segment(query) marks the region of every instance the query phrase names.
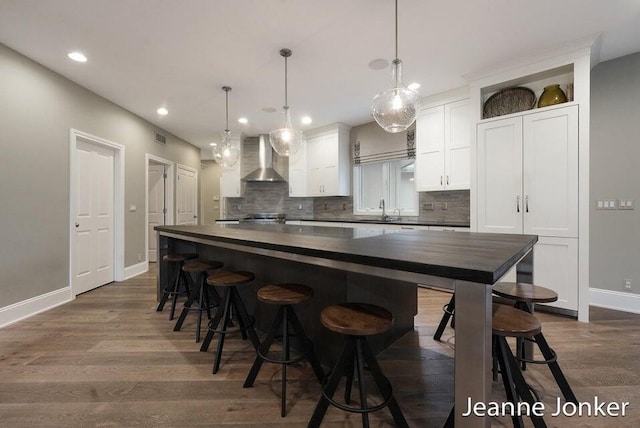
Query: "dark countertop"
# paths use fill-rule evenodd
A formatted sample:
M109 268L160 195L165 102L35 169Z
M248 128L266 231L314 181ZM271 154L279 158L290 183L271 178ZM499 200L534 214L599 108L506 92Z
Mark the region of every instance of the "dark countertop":
M474 233L464 232L456 233L420 230L391 232L391 231L294 225L279 225L221 224L216 225L156 226L161 235L186 239L194 238L201 242L221 242L315 257L454 279L493 284L532 249L537 240L537 236L527 235Z
M369 218L354 218L350 219L332 218L297 218L293 217L285 219L288 221L319 221L324 222L347 223L370 224L410 225L421 226L461 227L470 227L470 223L440 222L421 221L416 218L408 217L401 217L401 220L393 221L382 221L381 219ZM227 218L225 219L216 219L216 221L239 221L241 218Z

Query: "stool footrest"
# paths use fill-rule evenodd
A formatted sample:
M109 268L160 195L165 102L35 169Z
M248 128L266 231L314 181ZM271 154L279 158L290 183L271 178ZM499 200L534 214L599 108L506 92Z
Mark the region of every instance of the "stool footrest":
M337 402L330 397L326 392L324 386L321 389L321 391L326 400L334 406L342 410L353 413L358 413L358 414L375 412L387 407L393 397L393 393L391 384L387 377L383 375L382 379L386 382L388 389L388 394L385 396L383 396L383 402L377 405L364 407L365 408L351 406ZM326 383L326 379L325 379L323 383Z

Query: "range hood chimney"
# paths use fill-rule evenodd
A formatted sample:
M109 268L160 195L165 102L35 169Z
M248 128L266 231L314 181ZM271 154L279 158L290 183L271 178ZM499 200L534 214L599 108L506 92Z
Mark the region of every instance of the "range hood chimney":
M241 181L250 182L282 182L286 181L280 174L273 169L273 151L269 142L269 135L260 135L258 148L259 166L258 168L245 176Z

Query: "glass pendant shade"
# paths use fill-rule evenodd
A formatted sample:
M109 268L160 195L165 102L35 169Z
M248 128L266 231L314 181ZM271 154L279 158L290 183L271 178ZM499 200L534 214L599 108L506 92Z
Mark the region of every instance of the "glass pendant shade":
M289 156L296 153L304 140L304 135L300 130L294 129L291 125L289 106L284 106L283 109L284 122L282 128L272 131L269 134L270 143L274 150L281 156Z
M378 94L374 97L371 109L374 119L386 132L395 133L405 131L412 125L416 118L419 109L420 99L420 94L415 90L410 89L404 86L402 82L402 62L398 59L394 59L392 67L392 88Z
M226 128L223 133L221 142L216 144L212 144L212 155L217 163L226 168L234 166L238 161L240 156L240 152L239 148L231 142L230 136L231 132L228 128L228 94L232 88L228 86L223 86L222 89L225 93L226 102L225 106L226 116Z
M238 162L240 155L238 147L231 142L230 137L230 130L224 130L222 142L214 147L214 156L217 162L222 166L226 168L230 167L234 165Z

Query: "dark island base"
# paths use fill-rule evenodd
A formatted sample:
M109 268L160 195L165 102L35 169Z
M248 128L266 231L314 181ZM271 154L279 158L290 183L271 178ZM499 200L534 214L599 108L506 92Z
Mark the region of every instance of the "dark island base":
M370 337L369 342L374 353L378 353L390 345L407 332L413 330L414 317L417 313L417 288L416 284L329 268L310 264L286 260L170 238L160 236L160 261L166 252L198 252L201 259L209 259L223 261L226 269L252 271L256 276L256 280L251 284L239 287L239 291L250 314L255 316L257 329L266 332L275 316L277 307L257 302L256 292L262 285L279 282L300 283L314 288L314 297L310 302L295 306L296 312L307 334L314 343L315 351L322 363L332 365L336 360L345 340L341 335L331 332L322 326L320 320L320 313L323 308L331 304L349 301L359 301L378 305L390 311L394 317L393 327L387 333ZM175 274L167 263L160 262L158 268L158 300L166 286L167 278L173 278Z

